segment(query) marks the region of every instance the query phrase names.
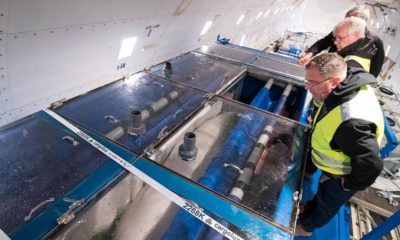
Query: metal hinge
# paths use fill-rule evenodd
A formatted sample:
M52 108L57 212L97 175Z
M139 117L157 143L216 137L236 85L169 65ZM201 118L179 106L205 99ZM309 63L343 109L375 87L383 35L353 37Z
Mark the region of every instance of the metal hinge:
M57 219L57 221L59 225L63 224L67 224L72 220L73 220L75 216L74 211L80 206L84 203L84 199L78 200L71 199L67 198L63 198L64 201L66 202L70 202L71 204L69 207L69 208L70 209Z
M50 108L54 109L58 108L62 106L64 101L66 101L66 98L64 98L60 100L52 103L50 104Z

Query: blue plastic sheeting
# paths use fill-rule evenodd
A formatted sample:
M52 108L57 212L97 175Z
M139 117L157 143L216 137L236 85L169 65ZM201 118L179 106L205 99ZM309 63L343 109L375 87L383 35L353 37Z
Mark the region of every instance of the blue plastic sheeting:
M191 112L199 106L204 99L205 93L200 91L172 83L166 80L154 76L138 74L134 76L134 80L120 81L114 83L78 98L71 100L56 110L56 112L90 129L105 135L118 126L125 128L125 134L116 141L138 154L142 154L144 150L151 144L157 141L157 138L162 130L169 130L179 123ZM178 97L170 102L164 107L155 113L151 113L150 117L144 121L146 131L143 135L135 136L126 134L126 131L130 125L131 121L130 115L131 111L136 110L141 111L149 108L152 104L160 99L165 97L172 91L178 92ZM121 122L113 124L103 118L107 115L112 115ZM219 83L211 83L210 85L215 84Z
M259 133L267 124L274 125L275 120L268 119L264 120L255 116L248 119L241 119L231 132L225 143L219 153L212 160L204 176L200 178L199 183L204 186L214 190L224 195L228 194L234 185L234 183L238 176L237 170L233 169L229 169L222 167L223 163L232 164L242 168L252 148L253 143ZM186 213L181 210L174 219L163 239L221 239L221 237L216 231L207 228L201 223ZM269 97L269 89L263 87L254 99L251 105L258 107L264 107L267 111L272 106ZM296 170L292 169L293 170L288 179L288 184L285 189L286 194L282 195L282 201L290 196L292 202L294 189L297 187L298 179L298 174L292 173ZM293 208L288 206L286 201L286 207L282 204L278 206L276 216L283 217L279 222L290 223ZM281 112L288 96L282 96L274 108L274 112ZM294 153L300 160L302 152L298 151ZM228 196L234 201L239 202L239 199L233 196ZM229 223L224 221L225 227ZM303 149L300 146L297 150Z
M251 103L251 105L267 111L271 109L272 104L272 100L270 98L270 89L263 87L256 95Z
M242 168L250 152L251 148L259 134L265 125L265 120L261 116L251 112L247 112L239 121L230 134L220 151L211 161L204 175L199 179L198 183L205 187L206 187L224 195L227 195L233 186L238 176L239 172L234 168L229 168L223 167L224 163L235 165ZM176 216L162 239L204 239L204 235L206 231L204 224L182 210L176 215Z
M150 69L150 72L174 81L192 86L208 92L216 92L222 88L238 75L242 70L241 66L236 65L197 53L191 52L168 61L171 68L166 75L165 64L158 65Z
M302 96L301 104L302 108L300 112L300 115L298 121L306 125L308 125L307 117L309 116L311 111L310 106L310 102L307 102L307 98L310 93L306 90L304 90Z
M301 173L300 169L301 165L291 164L288 170L288 173L285 184L283 185L278 201L275 212L274 219L277 222L285 226L289 226L293 216L294 218L293 207L289 208L288 206L293 206L295 203L293 198L295 190L298 188L300 173ZM305 152L299 150L305 149L300 146L301 144L302 146L301 137L296 137L304 134L303 130L299 128L295 134L293 145L297 145L293 148L296 150L293 154L294 154L294 159L301 159Z
M295 169L293 168L289 170L285 185L283 185L275 211L274 217L274 221L275 221L285 226L289 226L292 215L293 208L287 206L293 206L293 193L297 186L298 178L299 166ZM251 105L266 110L271 110L272 102L270 98L270 89L263 87L256 96L253 101ZM273 108L272 112L279 114L284 110L284 106L286 103L288 96L281 95L278 101ZM302 152L296 151L295 155L295 159L301 158ZM296 143L298 146L294 149L298 150L302 148L299 147L300 143ZM271 121L269 124L272 126L275 124ZM295 137L294 139L299 139ZM300 133L303 134L304 132Z

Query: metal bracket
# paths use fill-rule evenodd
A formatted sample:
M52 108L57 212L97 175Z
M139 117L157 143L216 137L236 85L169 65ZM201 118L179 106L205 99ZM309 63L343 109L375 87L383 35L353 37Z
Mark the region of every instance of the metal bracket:
M205 99L205 100L209 100L215 96L215 94L213 93L208 93L204 95Z

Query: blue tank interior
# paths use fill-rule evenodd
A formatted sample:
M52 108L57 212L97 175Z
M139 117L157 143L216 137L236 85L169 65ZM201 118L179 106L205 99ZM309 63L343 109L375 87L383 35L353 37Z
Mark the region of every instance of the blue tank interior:
M261 90L265 86L266 81L258 79L247 74L242 80L232 87L229 91L234 92L237 97L236 100L250 105L254 98ZM304 88L300 87L296 87L289 95L285 103L283 108L280 112L280 115L291 119L299 121L301 117L301 115L304 105L304 99L307 92ZM276 106L279 102L280 97L281 97L285 87L285 84L279 83L279 79L277 79L278 84L273 84L268 94L270 102L267 109L264 104L264 106L256 106L264 110L271 111L271 109L275 109ZM266 99L265 102L269 102Z

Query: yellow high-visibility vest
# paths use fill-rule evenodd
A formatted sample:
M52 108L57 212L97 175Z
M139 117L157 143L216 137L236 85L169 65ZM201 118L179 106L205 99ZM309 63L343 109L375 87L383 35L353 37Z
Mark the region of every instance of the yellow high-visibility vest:
M351 173L351 158L339 150L334 150L329 146L336 131L342 122L351 119L362 119L374 123L377 127L376 134L378 145L380 146L384 133L384 122L381 108L373 90L370 86L367 85L362 87L354 98L336 107L332 110L318 122L315 122L324 104L320 106L314 119L311 143L312 151L312 160L315 165L322 170L337 175L343 175Z
M368 72L370 71L371 60L366 58L364 58L357 56L353 55L349 55L345 57L344 58L344 59L346 62L350 60L353 60L360 64L364 69L365 70Z

